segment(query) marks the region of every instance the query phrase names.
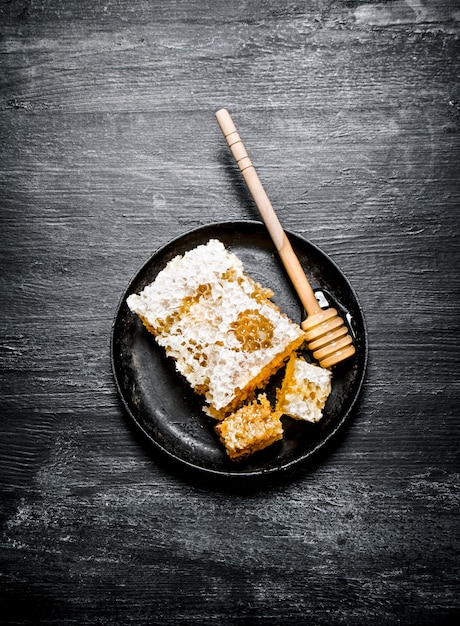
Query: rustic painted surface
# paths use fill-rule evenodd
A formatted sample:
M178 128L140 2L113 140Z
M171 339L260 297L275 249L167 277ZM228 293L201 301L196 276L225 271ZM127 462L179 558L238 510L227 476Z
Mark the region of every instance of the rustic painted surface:
M1 521L0 622L8 624L418 624L447 624L459 617L458 347L459 73L459 3L433 0L379 1L254 2L81 0L1 0L0 5L0 131L1 439L0 443ZM286 482L244 494L190 482L161 466L130 430L117 399L110 370L109 333L120 294L138 266L162 244L196 226L223 219L258 218L214 120L214 111L224 106L230 110L284 226L307 237L333 257L353 283L366 314L371 349L368 375L354 422L328 456Z

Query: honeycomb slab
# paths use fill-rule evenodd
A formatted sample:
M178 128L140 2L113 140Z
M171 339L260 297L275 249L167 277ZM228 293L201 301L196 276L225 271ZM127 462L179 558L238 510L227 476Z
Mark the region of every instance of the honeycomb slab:
M220 420L237 410L247 400L252 400L256 389L264 385L304 341L305 336L300 326L291 321L271 300L274 292L264 288L245 273L242 262L217 239L212 240L172 259L156 277L141 293L130 295L127 300L128 307L138 315L146 327L155 337L157 342L174 361L178 370L196 392L205 397L207 414Z

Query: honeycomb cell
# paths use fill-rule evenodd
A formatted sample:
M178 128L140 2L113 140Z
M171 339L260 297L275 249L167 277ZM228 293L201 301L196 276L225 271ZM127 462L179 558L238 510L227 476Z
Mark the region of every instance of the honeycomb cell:
M266 349L271 348L274 331L274 327L271 321L256 309L248 309L239 313L236 321L231 324L230 327L236 338L241 344L243 350L250 352L260 350L264 345Z

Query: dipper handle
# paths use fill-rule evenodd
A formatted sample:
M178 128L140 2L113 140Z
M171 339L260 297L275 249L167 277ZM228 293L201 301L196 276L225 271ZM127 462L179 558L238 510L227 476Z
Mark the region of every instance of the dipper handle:
M307 345L322 367L330 367L352 356L355 352L348 330L335 309L322 310L315 296L312 288L289 241L283 229L243 144L229 113L226 109L219 109L215 115L218 123L257 207L273 241L284 266L308 316L306 320L302 323L302 327L306 334Z
M221 109L215 113L218 123L264 222L274 243L285 268L308 315L312 315L321 311L320 307L309 282L291 245L283 229L243 144L229 113L226 109Z

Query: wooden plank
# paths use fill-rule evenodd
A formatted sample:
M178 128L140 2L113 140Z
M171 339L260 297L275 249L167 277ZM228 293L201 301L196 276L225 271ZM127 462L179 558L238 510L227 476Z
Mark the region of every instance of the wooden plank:
M2 433L0 440L1 581L0 608L4 623L218 624L452 624L458 616L458 307L459 7L452 1L278 3L273 0L247 3L52 0L43 4L11 0L0 5L0 294L0 374ZM215 110L228 107L284 227L316 243L335 260L353 284L365 312L370 342L369 368L360 403L349 427L316 465L259 489L228 490L178 474L155 458L130 427L117 398L110 368L109 333L120 295L137 268L161 245L197 226L220 220L257 219L258 215L214 119Z

